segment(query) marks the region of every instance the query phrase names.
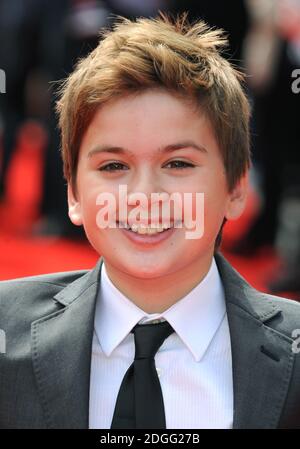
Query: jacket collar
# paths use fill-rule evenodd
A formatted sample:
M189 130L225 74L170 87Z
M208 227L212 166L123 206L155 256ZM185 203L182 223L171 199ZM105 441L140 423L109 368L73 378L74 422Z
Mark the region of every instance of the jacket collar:
M94 269L79 278L60 291L53 299L62 305L61 309L35 321L31 325L32 353L33 367L36 379L37 387L45 417L47 427L58 429L64 428L77 429L88 428L89 420L89 391L92 342L94 325L95 301L99 285L99 276L103 259L101 258Z
M274 428L278 426L281 412L286 398L293 366L294 356L291 350L292 339L278 332L272 328L272 321L280 316L282 309L273 301L271 296L260 292L249 285L246 281L226 260L221 254L216 254L216 260L223 282L225 294L228 320L231 339L234 395L234 415L233 428Z
M272 321L282 310L267 296L251 287L234 269L221 254L216 254L215 258L223 282L231 341L232 351L234 402L234 428L273 428L277 427L289 384L293 362L293 354L291 348L292 339L273 330L270 326ZM101 257L95 268L79 278L60 291L53 299L63 307L57 311L33 322L31 327L32 337L32 356L37 385L45 416L47 428L88 428L90 371L96 297L99 288L100 272L103 259Z

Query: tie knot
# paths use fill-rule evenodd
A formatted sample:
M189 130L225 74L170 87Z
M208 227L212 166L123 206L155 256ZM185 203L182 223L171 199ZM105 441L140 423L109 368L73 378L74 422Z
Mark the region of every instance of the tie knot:
M140 359L149 358L153 358L165 339L175 331L167 321L166 321L156 324L144 324L140 325L138 324L130 331L134 334L135 344L135 360Z

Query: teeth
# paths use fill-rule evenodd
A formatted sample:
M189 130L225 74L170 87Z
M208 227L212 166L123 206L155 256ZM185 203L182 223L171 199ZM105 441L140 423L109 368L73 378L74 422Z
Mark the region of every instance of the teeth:
M120 222L122 228L124 228L132 231L133 232L143 235L144 234L152 235L158 233L160 233L167 229L169 229L172 227L178 227L176 226L182 227L182 223L181 220L177 220L173 223L169 225L167 223L161 224L158 223L154 223L149 226L148 226L144 224L135 224L135 223L130 227L128 223Z
M165 230L170 228L171 227L166 224L160 225L162 224L154 224L150 226L149 226L142 224L134 224L130 227L128 224L122 223L122 227L123 227L139 234L146 234L151 235L163 232Z
M162 232L166 229L169 227L167 226L163 226L159 225L153 226L149 226L142 224L136 225L138 224L133 224L131 228L132 231L137 233L140 234L147 234L151 235Z

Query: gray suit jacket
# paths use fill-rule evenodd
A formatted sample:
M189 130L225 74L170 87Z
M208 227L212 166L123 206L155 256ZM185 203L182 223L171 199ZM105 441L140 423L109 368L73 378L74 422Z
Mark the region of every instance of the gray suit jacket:
M6 353L0 354L0 428L88 428L90 367L95 303L99 283L102 257L93 270L58 273L0 282L0 328L6 332ZM233 268L221 254L216 254L216 260L224 286L232 349L234 400L234 428L300 428L300 355L292 349L292 330L300 328L300 303L261 293L250 286Z

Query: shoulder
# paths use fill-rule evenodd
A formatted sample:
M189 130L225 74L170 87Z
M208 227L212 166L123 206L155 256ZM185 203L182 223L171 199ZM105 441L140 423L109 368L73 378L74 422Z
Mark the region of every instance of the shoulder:
M276 320L272 320L272 325L277 331L281 332L290 337L293 332L298 329L300 333L300 302L290 299L283 297L273 295L269 294L261 293L262 297L261 301L266 300L271 303L277 308L280 309L280 312L276 318Z
M52 309L57 311L57 306L53 297L70 284L87 273L87 270L72 271L56 273L34 276L19 278L11 280L0 281L0 311L1 309L0 324L2 320L7 321L10 317L16 320L21 316L25 317L28 313L36 316L43 315L43 312L51 313Z
M251 286L241 275L225 258L221 253L217 253L215 257L221 278L224 289L226 301L229 310L233 310L237 313L242 313L244 317L248 317L257 321L258 325L262 325L272 328L276 331L286 335L290 338L294 329L300 329L300 302L284 297L277 296L260 291Z
M75 271L62 272L31 276L25 277L8 280L0 281L0 297L3 298L6 293L12 294L14 292L18 291L20 293L24 290L29 291L33 290L33 291L41 289L59 290L65 287L80 277L87 273L87 270L77 270Z

